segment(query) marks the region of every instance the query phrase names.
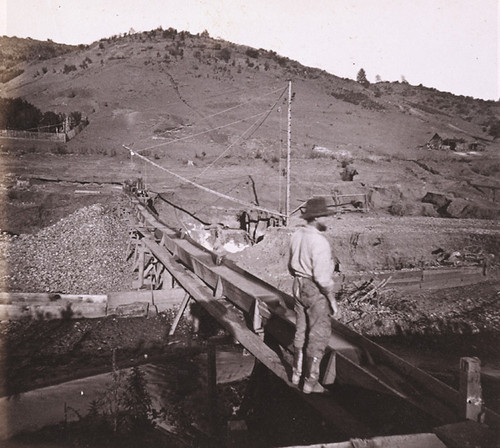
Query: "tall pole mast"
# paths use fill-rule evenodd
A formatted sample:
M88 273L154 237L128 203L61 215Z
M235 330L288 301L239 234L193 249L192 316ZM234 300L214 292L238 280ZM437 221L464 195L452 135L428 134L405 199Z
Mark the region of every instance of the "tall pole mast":
M290 215L290 166L291 144L291 105L292 85L291 80L289 80L288 97L288 121L287 144L287 168L286 170L287 174L286 197L286 208L285 212L286 216L286 223L288 226Z

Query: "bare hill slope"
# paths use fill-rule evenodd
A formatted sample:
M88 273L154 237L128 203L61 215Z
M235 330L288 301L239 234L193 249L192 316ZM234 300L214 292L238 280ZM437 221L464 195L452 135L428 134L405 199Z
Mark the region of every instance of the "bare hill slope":
M194 161L200 181L222 188L241 198L277 208L283 193L279 173L283 173L282 161L287 139L287 79L293 80L292 133L292 208L314 194L365 192L370 196L372 209L397 214L435 215L467 217L498 218L499 210L491 188L500 186L498 152L499 144L492 138L499 120L499 103L457 96L421 86L382 82L366 86L308 67L268 51L239 46L202 35L159 29L148 32L110 38L46 60L30 60L17 65L20 75L0 86L3 97L23 97L41 109L67 113L80 111L89 118L90 125L64 148L64 152L129 156L123 144L139 150L159 164L182 167L189 160ZM460 151L426 149L425 145L434 135L460 142ZM421 202L428 192L442 194L449 207ZM234 178L252 176L259 198L249 186L234 187ZM155 173L161 188L178 187L178 182L167 182L165 173ZM357 171L353 182L344 182L341 176L348 165Z

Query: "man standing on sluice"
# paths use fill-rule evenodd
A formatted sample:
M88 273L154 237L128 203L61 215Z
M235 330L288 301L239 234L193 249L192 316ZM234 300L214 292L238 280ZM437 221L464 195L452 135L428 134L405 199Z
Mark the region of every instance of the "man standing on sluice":
M307 394L312 392L321 393L326 390L318 383L320 366L331 332L331 318L339 316L339 310L335 297L333 276L334 266L329 242L322 233L327 229L323 218L332 215L333 211L328 209L325 198L321 197L316 197L309 200L301 217L306 220L307 225L299 229L292 235L290 249L289 270L294 277L293 292L295 301L296 325L294 344L294 359L292 383L298 385L302 376L304 349L306 356L303 392Z

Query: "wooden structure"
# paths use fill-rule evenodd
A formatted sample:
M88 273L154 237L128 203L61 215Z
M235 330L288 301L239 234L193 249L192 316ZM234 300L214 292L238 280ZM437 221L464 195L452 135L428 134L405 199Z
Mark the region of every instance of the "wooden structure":
M329 201L329 207L334 207L337 212L350 212L352 211L365 213L369 211L369 201L367 193L355 193L343 194L333 193L329 195L316 195L326 198L328 204ZM291 216L306 206L307 201L302 201L301 204L292 211Z
M137 198L132 198L141 227L137 229L135 246L139 283L154 288L178 282L188 295L202 306L240 343L257 359L292 388L296 389L290 382L295 322L292 297L257 278L162 224ZM322 365L320 382L327 387L335 382L351 385L394 396L425 413L439 424L451 424L463 420L466 405L461 398L462 394L337 321L332 320L332 333ZM361 437L374 436L372 430L356 418L344 407L330 397L315 394L305 397L326 419L344 428L346 432ZM495 428L500 428L500 416L481 405L480 412L474 417ZM269 335L277 344L267 345Z

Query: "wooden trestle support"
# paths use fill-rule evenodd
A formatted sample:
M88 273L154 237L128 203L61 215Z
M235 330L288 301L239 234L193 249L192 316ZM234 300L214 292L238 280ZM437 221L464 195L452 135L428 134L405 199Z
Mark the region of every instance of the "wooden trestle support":
M138 275L136 287L156 289L171 286L175 282L187 292L173 328L173 332L189 300L194 299L225 328L240 344L291 388L301 392L290 382L295 322L293 298L207 250L184 235L180 235L160 222L136 197L132 199L140 225L136 230L131 248L135 269ZM460 391L455 390L339 322L332 320L332 334L322 366L321 383L327 387L335 382L354 386L397 397L435 419L437 424L452 424L468 419L484 423L492 428L500 428L500 416L483 405L477 386L473 387L475 400L470 400L471 381L465 379ZM305 400L318 410L325 420L343 428L347 434L363 437L376 435L372 428L355 416L331 396L318 394L302 395ZM462 368L465 376L477 378L477 374L470 375L465 366L477 364L464 361ZM266 344L265 335L271 336L278 344L271 347Z

